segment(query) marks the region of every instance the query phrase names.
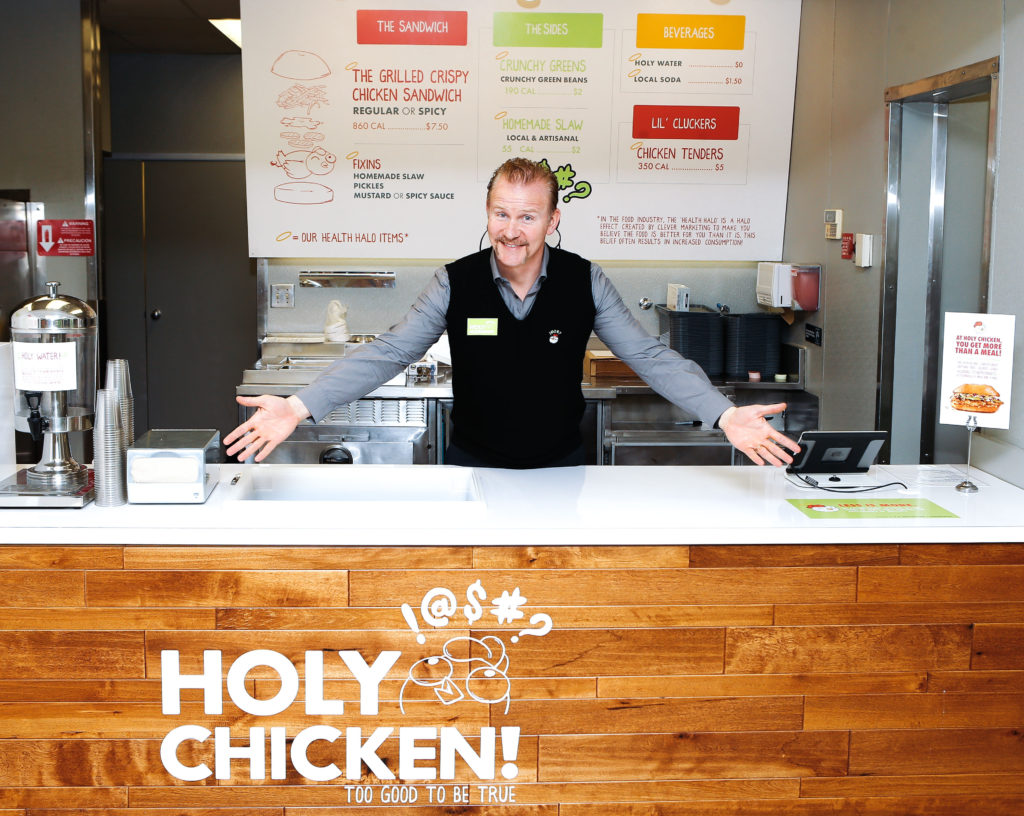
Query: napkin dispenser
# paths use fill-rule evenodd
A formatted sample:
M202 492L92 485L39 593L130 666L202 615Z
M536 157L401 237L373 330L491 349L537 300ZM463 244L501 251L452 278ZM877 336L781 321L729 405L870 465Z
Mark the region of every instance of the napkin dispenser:
M127 497L129 503L166 504L205 502L219 479L220 435L218 430L179 430L155 429L147 432L133 443L126 451Z
M819 307L821 266L816 264L798 264L759 262L757 271L756 288L756 298L759 305L775 309L790 309L802 311L817 311Z

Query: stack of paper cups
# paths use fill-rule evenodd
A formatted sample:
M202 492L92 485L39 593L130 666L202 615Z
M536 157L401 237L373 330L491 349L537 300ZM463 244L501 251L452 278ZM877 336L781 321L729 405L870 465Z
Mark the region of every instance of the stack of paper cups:
M134 402L129 373L128 361L124 359L112 359L107 361L105 387L115 393L121 417L121 426L124 437L124 445L125 449L135 441L134 424Z
M94 483L95 503L99 506L118 506L127 503L124 435L121 423L121 413L115 392L111 389L98 389L96 401L96 412L93 431L94 465Z
M6 477L16 470L15 419L15 395L13 375L13 356L11 343L3 341L0 345L0 478Z

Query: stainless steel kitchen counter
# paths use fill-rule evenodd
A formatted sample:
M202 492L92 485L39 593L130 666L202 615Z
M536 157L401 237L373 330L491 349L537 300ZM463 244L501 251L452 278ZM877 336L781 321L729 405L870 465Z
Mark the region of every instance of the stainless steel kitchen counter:
M436 379L418 382L404 376L379 387L349 406L341 406L319 424L302 423L292 438L275 452L271 461L292 463L324 461L324 452L344 448L358 462L441 464L451 424L452 368L438 364ZM722 432L704 425L667 401L646 384L635 377L607 376L581 380L582 390L587 406L582 426L588 464L738 464L743 457L736 457ZM358 348L358 344L327 343L299 338L270 339L262 344L263 356L254 368L245 371L235 394L245 396L294 394L310 383L335 360ZM804 430L818 428L818 398L804 391L802 383L751 382L720 379L712 383L736 405L787 402L787 410L770 420L777 429L794 437ZM507 376L509 391L532 388L529 369ZM239 420L245 420L245 409L240 409ZM398 407L388 413L386 406L393 404Z
M266 371L259 368L243 371L243 382L235 388L238 395L252 396L270 393L278 395L291 395L313 381L320 370ZM757 383L724 381L713 381L717 388L731 398L741 399L740 405L755 402L800 400L808 393L798 384ZM619 396L648 395L656 393L649 385L631 378L602 377L580 381L584 397L588 399L614 399ZM449 380L440 378L437 382L399 385L383 385L368 394L367 398L452 398L452 386ZM529 374L522 377L508 377L509 388L529 387Z
M243 371L242 382L235 390L238 395L252 396L266 393L288 395L311 383L331 362L360 347L358 342L324 342L321 334L301 334L267 337L261 343L262 358L254 368ZM782 401L792 399L787 395L805 393L802 382L790 383L736 381L719 379L712 382L727 396L739 399L741 403ZM451 368L440 367L437 381L412 384L383 385L368 394L366 398L452 398ZM582 379L582 388L585 399L613 399L619 396L655 394L651 387L634 377L613 377ZM520 376L509 376L509 388L529 387L529 372ZM356 335L363 343L375 335Z

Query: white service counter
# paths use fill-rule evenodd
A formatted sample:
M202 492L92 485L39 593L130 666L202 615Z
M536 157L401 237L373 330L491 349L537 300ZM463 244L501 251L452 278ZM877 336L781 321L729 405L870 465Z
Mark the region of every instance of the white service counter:
M262 545L440 545L727 544L944 543L1024 541L1024 491L972 468L971 478L981 489L972 495L955 490L964 470L950 466L884 466L870 472L878 482L903 481L908 487L888 487L874 492L843 495L795 487L782 470L748 467L590 467L525 471L382 465L357 466L244 465L222 464L218 485L203 505L128 505L106 509L91 504L82 509L0 509L0 543ZM935 504L951 517L906 517L907 504ZM813 512L801 509L790 501L813 500L821 507ZM267 479L274 484L271 490L256 489Z

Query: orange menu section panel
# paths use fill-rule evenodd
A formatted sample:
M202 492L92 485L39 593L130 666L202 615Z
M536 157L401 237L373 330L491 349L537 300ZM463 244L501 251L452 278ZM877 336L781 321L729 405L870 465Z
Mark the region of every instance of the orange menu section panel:
M734 140L738 138L740 108L733 106L636 105L633 110L632 138L651 138L685 140L697 139L704 140Z
M356 13L357 42L361 44L440 45L467 45L468 11L422 10L358 9Z
M642 48L743 50L746 18L742 15L662 14L638 14L636 46Z

